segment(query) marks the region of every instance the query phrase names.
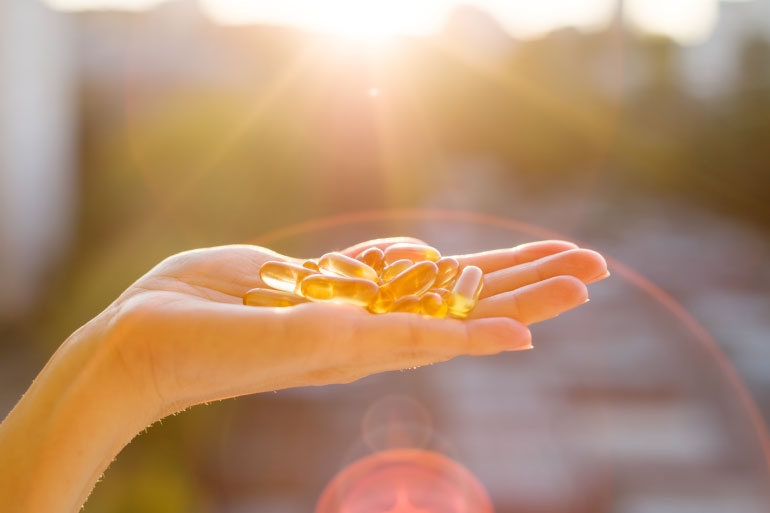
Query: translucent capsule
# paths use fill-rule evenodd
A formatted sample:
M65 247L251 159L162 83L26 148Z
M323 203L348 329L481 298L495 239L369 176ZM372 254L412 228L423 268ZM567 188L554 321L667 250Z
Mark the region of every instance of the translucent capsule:
M365 279L351 278L321 274L316 274L307 277L300 283L300 291L303 296L314 301L330 301L347 303L365 307L369 305L377 297L378 289L376 283Z
M432 287L438 271L436 264L430 260L416 263L399 274L381 287L389 292L396 298L400 298L404 296L411 295L420 296Z
M401 259L403 260L398 260L385 267L380 275L380 279L383 284L391 280L396 276L413 265L413 261L406 259Z
M467 316L476 305L483 286L483 273L480 268L473 266L466 266L462 270L451 292L447 298L448 311L454 316L463 318Z
M414 262L429 261L435 262L441 258L439 251L431 246L407 243L399 243L389 246L384 253L386 263L391 263L401 259L408 259Z
M264 263L260 269L260 278L265 284L274 289L288 292L297 293L299 283L306 277L317 273L318 272L292 263L277 261L269 261Z
M318 264L315 260L310 259L303 262L302 267L318 272L320 272L320 270Z
M420 313L434 317L442 318L446 316L448 311L448 306L437 292L429 291L420 298Z
M400 298L393 303L389 311L392 312L398 312L421 313L421 299L414 295L409 295Z
M384 290L380 287L377 295L373 301L368 305L367 309L372 313L379 314L388 312L395 301L393 296L388 290Z
M378 274L373 268L366 264L351 257L338 253L327 253L319 260L318 265L321 270L341 276L351 278L364 279L376 283L378 279Z
M373 247L364 251L355 257L356 259L372 268L379 275L383 270L385 265L384 256L384 252L379 248Z
M441 257L436 263L438 268L438 272L434 286L435 287L445 287L452 283L453 279L457 276L459 269L459 262L456 258L450 257Z
M430 291L437 294L445 301L448 296L451 292L451 291L445 288L441 287L442 288L432 288Z
M306 302L306 300L300 297L290 293L282 291L260 288L254 288L247 292L243 299L243 304L246 305L262 307L287 307Z

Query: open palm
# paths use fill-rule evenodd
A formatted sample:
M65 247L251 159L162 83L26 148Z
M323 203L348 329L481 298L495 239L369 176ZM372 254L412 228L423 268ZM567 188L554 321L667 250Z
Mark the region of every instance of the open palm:
M547 319L587 301L586 284L606 276L606 264L599 254L562 241L543 241L514 248L459 256L462 265L477 265L485 272L485 284L480 302L468 320L438 319L405 313L375 315L355 306L323 303L307 303L288 308L259 308L242 305L242 296L251 288L262 286L258 271L266 260L297 260L257 246L235 245L183 252L166 259L126 290L105 313L111 317L113 346L132 381L157 403L159 417L201 402L245 394L297 386L349 382L373 373L418 366L446 360L462 354L479 355L530 348L530 334L525 325ZM385 247L404 238L366 242L343 251L351 256L370 246Z

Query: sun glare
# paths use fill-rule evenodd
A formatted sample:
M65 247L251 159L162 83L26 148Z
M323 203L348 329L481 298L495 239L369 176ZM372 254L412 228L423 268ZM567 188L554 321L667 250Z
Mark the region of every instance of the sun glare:
M669 36L682 43L693 44L701 42L709 36L718 18L718 0L627 0L627 14L633 24L645 31Z
M221 22L239 24L258 22L265 23L288 24L310 30L334 34L349 39L371 43L378 43L388 40L397 35L425 35L434 31L441 20L445 2L437 0L426 0L416 3L405 0L373 0L369 1L351 0L284 0L280 2L271 2L264 0L202 0L203 7L213 18Z
M383 43L398 35L426 36L438 32L455 6L466 4L478 7L494 16L511 36L527 39L540 36L557 27L572 26L589 30L606 25L620 0L279 0L197 0L208 15L217 22L228 24L274 24L333 34L358 43ZM624 0L629 22L643 31L668 35L682 43L694 44L702 41L709 36L718 17L718 0ZM56 9L73 10L96 8L142 9L159 5L165 0L43 0ZM739 0L758 2L767 0Z

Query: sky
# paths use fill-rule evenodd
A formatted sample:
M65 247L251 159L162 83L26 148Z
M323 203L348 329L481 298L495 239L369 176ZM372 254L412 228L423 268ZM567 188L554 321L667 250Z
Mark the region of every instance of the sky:
M451 10L461 4L478 6L494 15L512 36L520 38L532 38L564 25L587 29L601 26L609 20L617 0L345 0L199 0L205 12L217 21L224 23L269 23L289 25L369 39L383 38L395 34L426 35L438 30ZM668 35L684 44L695 44L707 39L717 19L719 0L625 0L627 19L630 25L648 32ZM44 0L54 8L71 10L98 8L142 9L156 5L164 0ZM759 1L755 0L728 0L733 1Z

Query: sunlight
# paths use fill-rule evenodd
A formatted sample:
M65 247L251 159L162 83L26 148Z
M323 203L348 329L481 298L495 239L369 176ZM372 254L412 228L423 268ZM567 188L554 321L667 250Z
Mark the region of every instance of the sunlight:
M718 18L718 0L627 0L627 15L632 24L644 31L669 36L684 44L693 44L704 41L710 34Z
M281 2L274 2L255 0L202 0L202 5L212 18L223 23L242 24L256 22L282 24L288 23L302 28L329 33L364 42L383 42L397 35L427 35L436 29L446 7L444 0L427 0L415 4L407 0L382 0L363 2L356 0L330 0L321 2L305 0L285 0Z
M473 0L470 4L475 5L495 16L509 33L519 38L530 38L539 36L561 26L571 26L587 29L595 29L609 20L616 3L612 0Z
M258 23L293 26L303 29L335 34L356 43L382 43L398 35L428 36L440 30L449 14L458 6L464 4L478 7L494 16L511 36L527 39L539 36L566 25L589 31L600 28L609 21L619 0L372 0L220 0L196 0L212 19L222 24L249 24ZM627 16L631 23L643 31L667 35L682 43L697 43L709 36L718 15L718 0L625 0ZM115 8L136 10L156 6L165 0L43 0L55 9L71 10Z

